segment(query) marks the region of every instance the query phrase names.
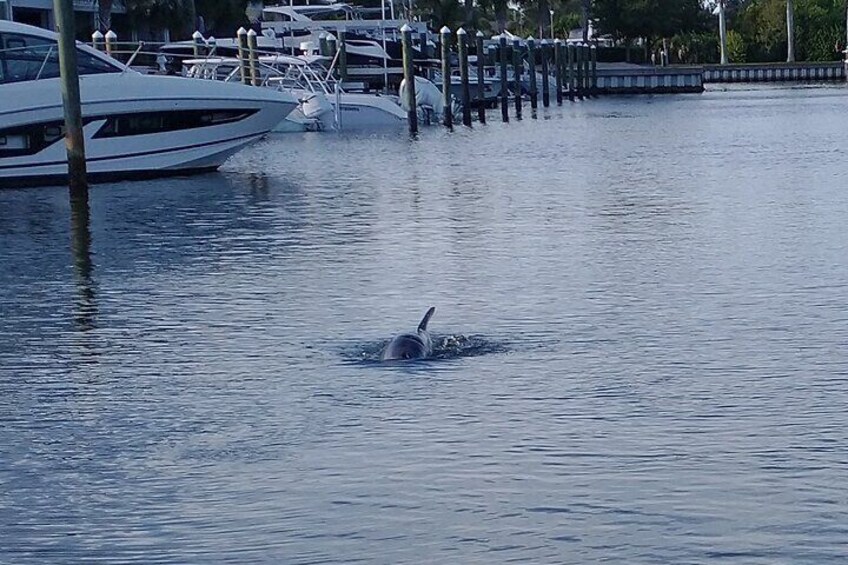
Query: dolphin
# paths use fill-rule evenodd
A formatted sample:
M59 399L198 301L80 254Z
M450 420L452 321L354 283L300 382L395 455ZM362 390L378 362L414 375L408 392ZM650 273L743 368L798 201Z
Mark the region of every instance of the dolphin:
M382 360L386 361L393 360L402 360L419 359L429 357L432 353L432 344L430 336L427 330L427 325L431 317L435 311L435 307L431 307L426 313L420 323L415 334L409 333L401 334L393 338L382 353Z

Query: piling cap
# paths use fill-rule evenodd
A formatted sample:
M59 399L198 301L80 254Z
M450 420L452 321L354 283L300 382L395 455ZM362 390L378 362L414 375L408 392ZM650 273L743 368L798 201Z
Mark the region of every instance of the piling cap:
M450 34L451 32L450 28L446 26L444 26L440 29L440 33L443 34Z
M337 41L336 37L331 33L328 32L326 36L326 38L329 42L333 42Z
M404 33L411 32L412 30L412 29L408 24L404 24L400 29L401 32Z
M257 34L254 29L250 29L247 33L248 36L251 37L256 37L257 35Z
M547 39L545 38L543 38L540 43L543 45L547 45L548 43Z
M113 40L117 39L117 35L114 31L110 30L105 34L105 38L109 40Z
M557 37L554 41L555 45L556 43L557 45L562 44L562 40L558 38Z
M104 35L98 30L97 30L93 33L92 34L92 39L97 40L103 39Z
M207 40L207 44L216 44L217 39L213 36L210 36Z
M526 41L531 42L531 41L535 41L535 40L532 35L530 37L529 35Z
M484 37L484 35L482 31L478 30L476 34L476 37Z
M460 36L463 36L467 34L467 32L461 27L457 30L456 34Z
M192 38L197 41L203 40L203 36L201 32L197 31L196 31L192 34Z
M238 36L245 35L247 34L247 30L243 27L241 27L237 30L237 34Z

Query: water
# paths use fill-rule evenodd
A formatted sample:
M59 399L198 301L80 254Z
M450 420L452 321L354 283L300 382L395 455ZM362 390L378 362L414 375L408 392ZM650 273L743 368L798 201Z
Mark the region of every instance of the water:
M549 110L536 119L454 131L426 128L416 141L404 136L287 135L262 141L229 161L220 174L92 188L90 229L72 228L67 193L60 187L0 192L0 563L198 563L543 563L843 563L848 552L848 357L845 138L848 127L848 90L841 87L735 89L688 96L600 99ZM412 330L430 305L438 307L430 326L443 346L437 359L389 366L376 362L380 347L395 333Z

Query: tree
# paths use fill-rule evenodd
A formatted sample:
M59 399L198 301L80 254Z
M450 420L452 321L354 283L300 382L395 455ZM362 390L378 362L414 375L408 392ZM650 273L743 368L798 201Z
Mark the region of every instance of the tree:
M708 15L698 0L595 0L593 12L598 32L611 35L614 39L627 40L643 38L649 43L654 39L671 37L678 34L696 30L704 25Z

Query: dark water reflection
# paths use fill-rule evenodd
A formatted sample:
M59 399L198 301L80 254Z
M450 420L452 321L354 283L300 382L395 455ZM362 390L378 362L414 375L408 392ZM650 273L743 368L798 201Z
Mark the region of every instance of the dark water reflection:
M843 155L848 91L837 89L734 89L697 96L594 100L475 130L425 129L419 137L294 135L268 139L232 159L219 175L91 188L89 212L71 205L64 188L0 192L0 563L96 562L429 562L840 563L848 551L848 506L842 486L848 476L848 373L845 301L848 267ZM430 329L440 337L465 336L481 348L407 366L383 366L369 357L395 333L412 329L430 304L438 307Z

